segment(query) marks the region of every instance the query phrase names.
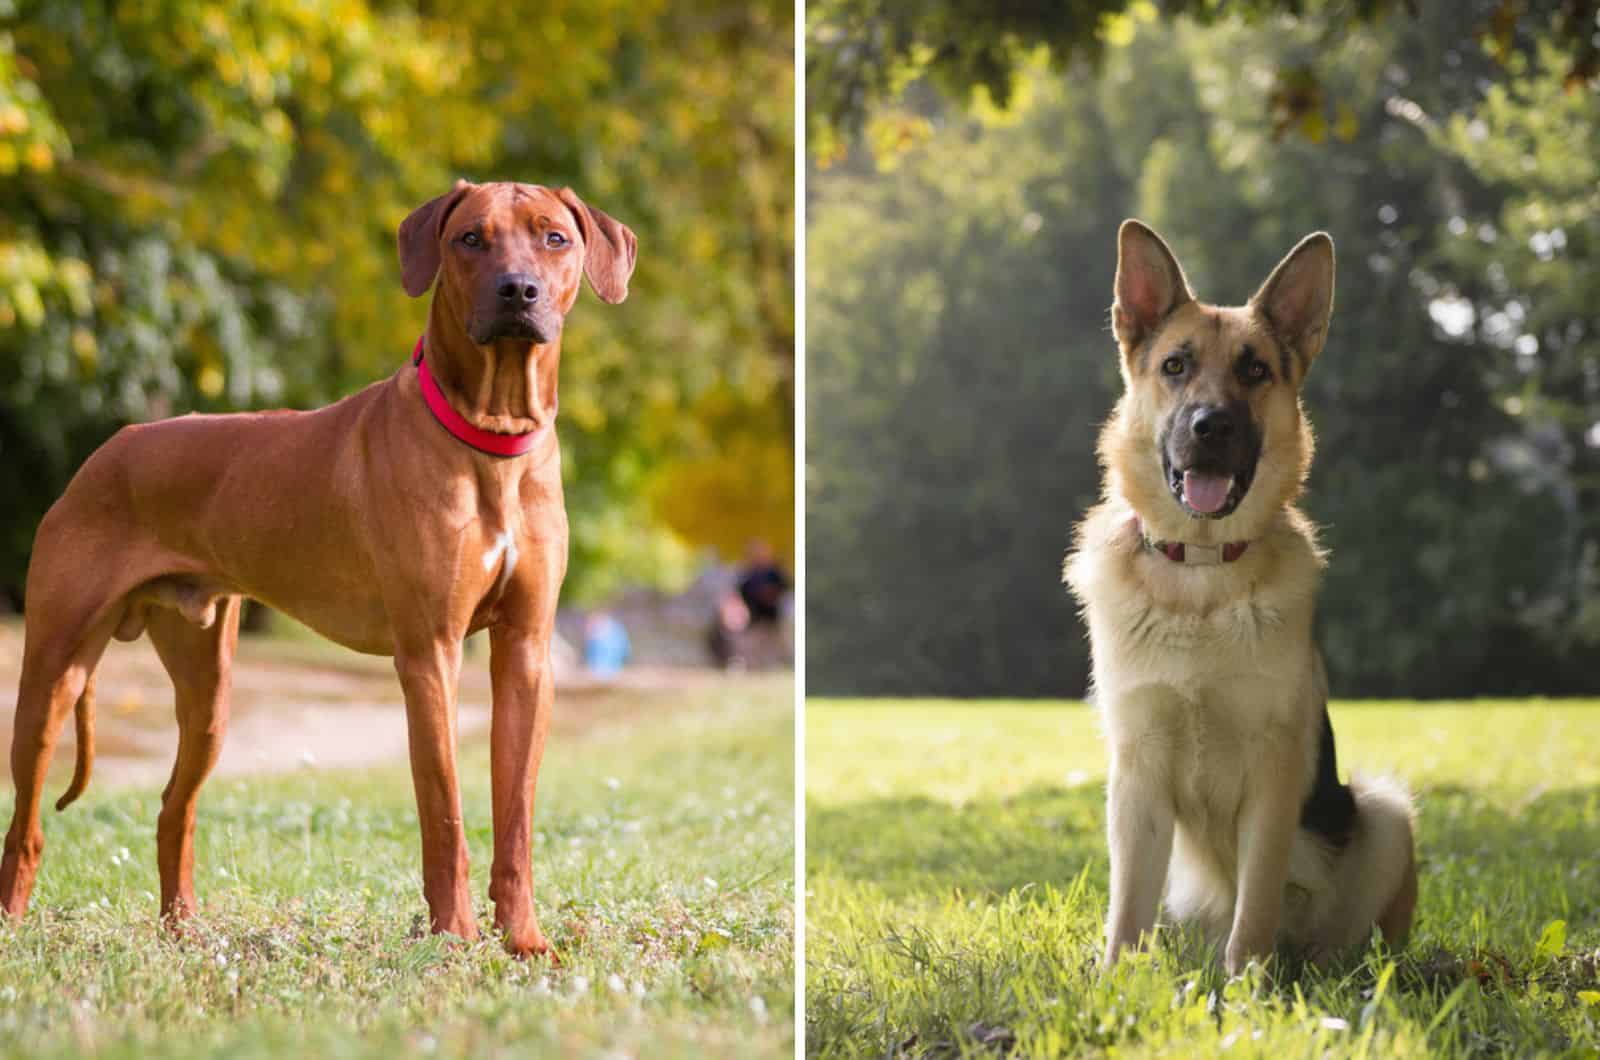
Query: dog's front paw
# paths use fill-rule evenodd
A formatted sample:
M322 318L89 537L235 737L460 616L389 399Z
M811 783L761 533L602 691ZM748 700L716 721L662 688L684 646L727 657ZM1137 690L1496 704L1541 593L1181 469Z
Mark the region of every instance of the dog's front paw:
M1269 949L1260 949L1247 945L1230 943L1225 954L1225 970L1230 977L1236 977L1245 973L1251 964L1265 964L1270 951Z
M526 959L538 957L546 958L552 966L559 967L561 963L559 956L549 941L537 927L505 932L504 941L507 952L517 958Z

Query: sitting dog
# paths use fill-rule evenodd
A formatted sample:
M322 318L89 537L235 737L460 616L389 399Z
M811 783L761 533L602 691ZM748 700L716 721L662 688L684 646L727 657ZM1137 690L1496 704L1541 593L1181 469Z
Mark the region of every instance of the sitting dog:
M465 636L490 630L492 691L491 756L494 852L489 890L507 949L520 956L550 951L533 909L530 849L535 784L553 704L550 646L568 539L555 421L561 333L584 276L607 303L624 300L637 252L633 232L567 189L462 182L408 215L398 231L402 285L415 298L434 288L425 334L395 375L318 411L187 416L123 429L90 457L39 525L26 584L24 653L11 758L17 798L0 865L0 910L18 918L26 909L44 848L39 815L42 788L58 731L76 707L77 769L59 810L83 792L93 759L92 675L109 640L148 634L174 684L180 741L156 829L162 917L174 925L193 913L193 832L198 792L222 748L241 597L257 598L355 651L393 656L402 690L422 837L423 886L433 930L476 937L456 765L456 690Z
M1162 896L1173 919L1194 924L1223 955L1230 975L1283 944L1315 961L1368 939L1374 924L1396 948L1408 934L1417 897L1410 798L1398 784L1380 779L1339 780L1323 664L1313 639L1313 608L1324 559L1310 522L1294 505L1308 471L1314 445L1298 394L1325 341L1333 303L1334 255L1332 239L1318 232L1299 242L1243 308L1197 302L1175 257L1155 231L1131 219L1121 226L1112 316L1125 390L1099 440L1105 497L1082 521L1064 571L1088 624L1093 660L1093 689L1109 744L1108 818L1112 886L1102 966L1151 936Z

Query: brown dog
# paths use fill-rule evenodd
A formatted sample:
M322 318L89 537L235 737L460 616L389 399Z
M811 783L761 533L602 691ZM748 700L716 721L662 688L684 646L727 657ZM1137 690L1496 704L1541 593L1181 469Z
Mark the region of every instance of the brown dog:
M462 182L410 214L398 232L404 288L416 298L438 279L419 356L391 377L321 410L180 418L124 429L90 457L39 527L27 581L25 647L11 756L17 799L0 866L0 908L22 916L42 857L39 798L59 728L76 703L78 750L76 774L58 810L82 793L92 762L92 674L109 639L148 633L174 684L181 742L157 826L162 915L173 923L193 913L193 829L197 795L220 750L228 714L229 678L242 596L262 600L355 651L392 655L403 690L422 839L424 888L434 931L476 937L456 768L456 689L465 635L490 630L493 701L491 735L494 848L490 895L507 948L520 956L550 951L532 903L530 841L535 785L553 702L549 643L568 552L555 421L561 330L585 274L603 301L623 301L636 256L633 232L566 189ZM527 451L502 457L473 446Z

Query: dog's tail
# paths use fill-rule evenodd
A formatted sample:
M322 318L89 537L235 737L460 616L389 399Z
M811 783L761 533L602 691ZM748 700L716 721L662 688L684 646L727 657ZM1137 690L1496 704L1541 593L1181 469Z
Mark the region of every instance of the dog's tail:
M1418 895L1414 831L1416 811L1412 795L1401 782L1391 777L1358 776L1352 777L1352 787L1367 835L1371 860L1368 870L1378 880L1386 880L1375 921L1389 947L1397 950L1403 947L1409 935Z
M62 811L79 797L87 787L92 771L94 755L94 702L95 676L91 673L75 705L76 756L73 777L67 789L55 804L56 811Z
M1390 777L1355 774L1349 784L1357 806L1356 832L1338 860L1337 903L1329 940L1339 947L1365 941L1376 924L1391 949L1403 948L1410 929L1417 899L1417 879L1414 839L1415 806L1411 794L1401 782Z

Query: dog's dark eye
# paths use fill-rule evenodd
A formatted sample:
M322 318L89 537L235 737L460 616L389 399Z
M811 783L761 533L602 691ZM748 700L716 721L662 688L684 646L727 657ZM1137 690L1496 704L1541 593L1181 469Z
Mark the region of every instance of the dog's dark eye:
M1161 370L1164 375L1173 377L1181 375L1185 371L1186 365L1185 359L1178 355L1171 355L1162 362Z
M475 248L482 245L482 238L475 232L468 231L461 238L461 242L466 246Z
M1252 381L1262 381L1268 379L1269 373L1266 364L1261 361L1257 360L1249 363L1245 368L1245 372L1246 378Z
M566 246L569 241L562 233L553 231L547 234L546 239L547 246L554 248L560 248Z

